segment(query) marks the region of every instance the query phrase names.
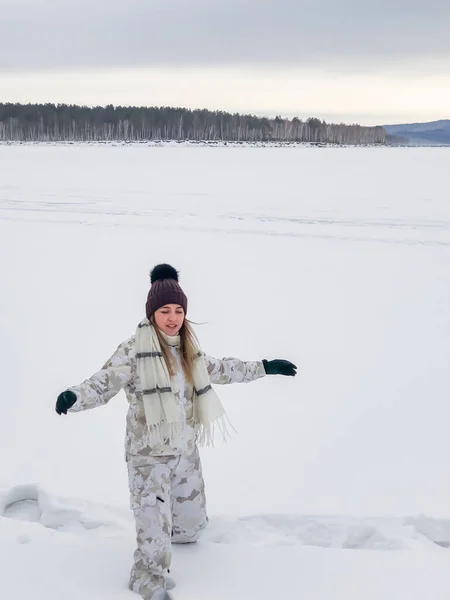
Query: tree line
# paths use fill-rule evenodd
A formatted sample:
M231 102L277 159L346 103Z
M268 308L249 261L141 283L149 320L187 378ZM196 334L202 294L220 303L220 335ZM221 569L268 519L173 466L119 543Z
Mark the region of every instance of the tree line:
M69 141L78 142L111 141L190 140L201 141L300 142L331 144L386 144L386 132L381 126L369 127L357 125L331 124L314 117L303 120L296 117L289 119L278 116L270 118L228 112L165 107L125 107L112 105L92 107L73 105L0 103L0 141L20 142L39 141Z

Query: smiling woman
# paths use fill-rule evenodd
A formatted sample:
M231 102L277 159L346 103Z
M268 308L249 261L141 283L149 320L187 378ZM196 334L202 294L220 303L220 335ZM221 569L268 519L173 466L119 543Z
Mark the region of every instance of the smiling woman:
M137 544L129 584L131 590L140 594L144 600L164 600L173 582L168 576L171 560L171 543L194 543L208 523L204 483L198 445L212 445L216 426L227 437L227 418L221 402L211 384L245 383L273 374L296 376L296 366L284 360L245 362L235 358L218 359L207 356L201 351L196 337L186 318L188 300L178 281L178 273L171 265L159 264L151 272L151 284L146 303L146 317L138 324L135 336L122 343L100 371L80 385L69 388L58 396L56 410L58 414L81 411L105 404L124 387L129 405L127 418L126 451L131 507L136 522Z
M154 319L157 327L166 334L172 336L178 334L183 324L185 313L182 306L175 304L168 304L155 311Z

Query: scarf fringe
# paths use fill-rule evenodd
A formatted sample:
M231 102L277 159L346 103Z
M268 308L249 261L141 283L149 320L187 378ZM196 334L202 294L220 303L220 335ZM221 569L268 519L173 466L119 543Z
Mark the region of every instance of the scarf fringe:
M205 424L200 424L197 426L198 436L198 444L202 447L214 447L216 429L218 429L222 435L222 441L226 444L227 439L231 439L232 436L229 430L230 427L236 434L237 432L226 414L225 414L215 421Z

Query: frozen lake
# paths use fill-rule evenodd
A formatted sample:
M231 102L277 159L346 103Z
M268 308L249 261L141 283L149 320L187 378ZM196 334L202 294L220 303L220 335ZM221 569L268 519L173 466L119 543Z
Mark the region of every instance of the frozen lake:
M298 378L267 378L252 384L218 389L238 434L226 445L202 452L211 515L344 515L381 517L415 515L450 518L450 479L448 475L450 404L450 199L448 183L449 148L207 148L124 146L0 146L0 231L1 279L0 316L2 399L0 406L0 488L34 481L51 493L122 507L129 506L123 450L126 404L122 393L104 408L60 419L53 410L57 393L96 372L124 338L132 334L142 316L151 267L160 261L175 264L189 299L189 317L195 322L204 350L216 356L237 356L242 359L287 358L299 366Z

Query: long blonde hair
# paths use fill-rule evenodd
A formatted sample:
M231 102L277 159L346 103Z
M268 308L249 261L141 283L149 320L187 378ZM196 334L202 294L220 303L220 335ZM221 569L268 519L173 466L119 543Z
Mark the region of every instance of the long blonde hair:
M186 380L192 383L193 377L194 363L199 353L199 343L191 324L186 318L179 333L180 337L180 347L181 363ZM156 325L154 318L152 315L151 322L156 332L160 345L162 354L167 366L169 373L172 378L175 374L175 369L174 358L169 346Z

